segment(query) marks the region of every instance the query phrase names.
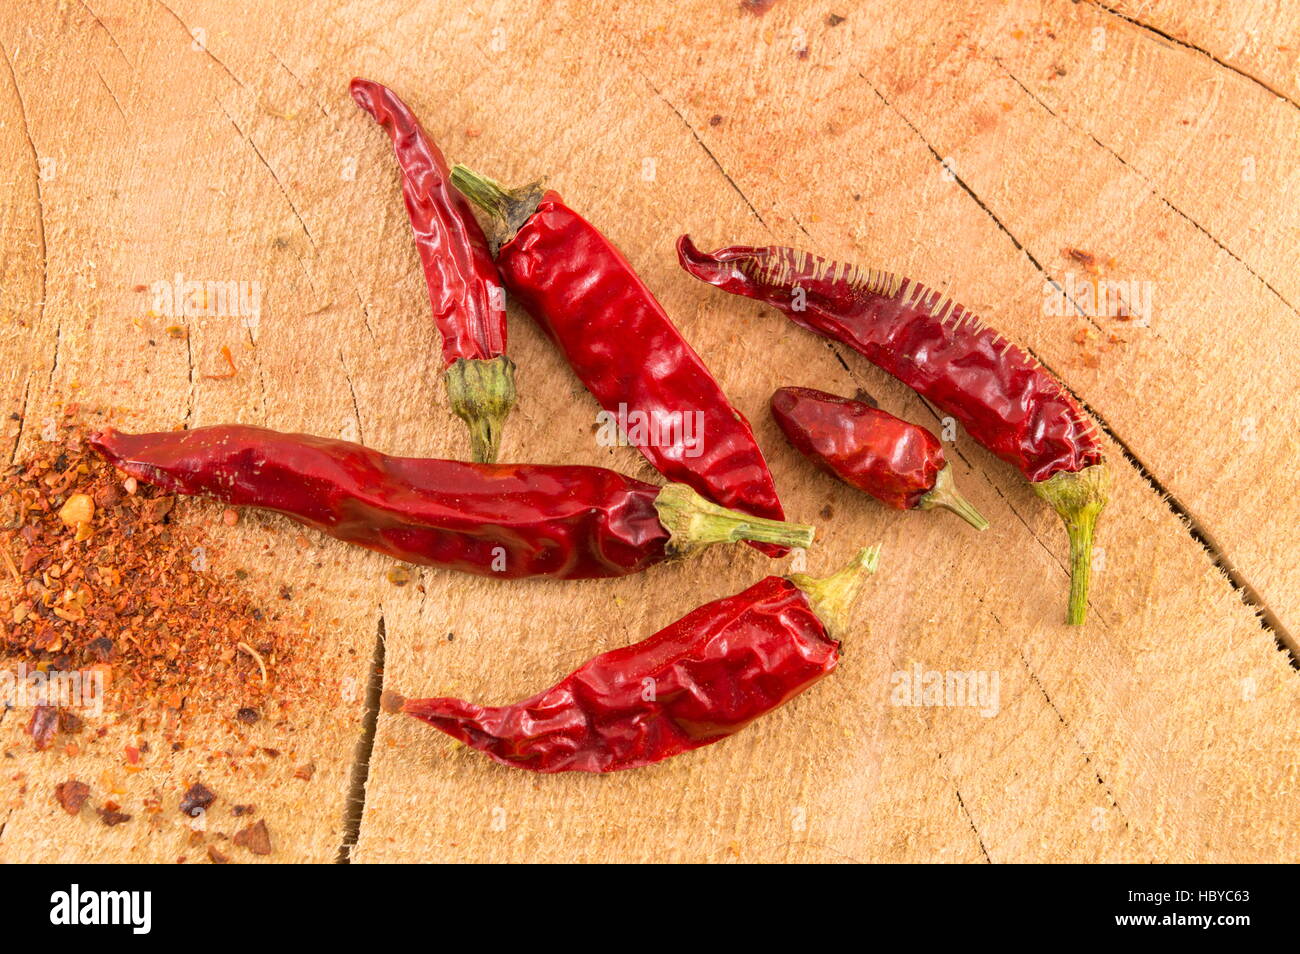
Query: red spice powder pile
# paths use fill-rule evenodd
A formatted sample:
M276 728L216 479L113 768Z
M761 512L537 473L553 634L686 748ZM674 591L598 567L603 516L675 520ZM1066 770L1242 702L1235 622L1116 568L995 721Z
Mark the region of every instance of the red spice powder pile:
M293 651L301 645L301 624L292 627L279 610L265 610L238 572L229 580L217 572L219 548L204 527L175 522L171 515L175 499L115 471L83 443L84 428L73 419L77 408L69 407L57 429L57 441L41 441L31 458L0 469L0 653L13 671L21 660L30 669L67 671L97 669L104 674L107 708L121 715L153 710L183 713L263 711L292 691Z

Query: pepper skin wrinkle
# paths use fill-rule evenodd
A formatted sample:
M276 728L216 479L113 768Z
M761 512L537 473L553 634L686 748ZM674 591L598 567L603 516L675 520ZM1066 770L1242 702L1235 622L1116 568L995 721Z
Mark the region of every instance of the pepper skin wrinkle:
M988 522L953 488L950 469L938 439L926 429L864 403L808 388L789 387L776 390L770 401L771 413L792 446L831 474L896 509L930 509L938 505L951 510L982 531Z
M413 112L393 91L378 83L356 77L349 86L354 101L389 133L402 175L402 192L427 286L434 322L442 338L443 364L452 411L470 427L473 459L494 462L498 453L502 423L515 403L514 364L504 355L507 339L505 293L486 238L466 198L451 185L448 165L438 146L428 137Z
M232 424L186 431L131 435L108 429L89 438L89 444L122 471L173 493L207 496L229 504L272 510L335 537L409 562L504 578L587 579L627 575L709 543L755 538L806 546L812 541L812 529L724 511L676 483L662 488L599 467L492 464L388 456L353 443Z
M1043 366L959 304L910 279L879 270L835 262L787 247L732 246L705 254L684 234L678 241L679 264L694 277L729 292L770 304L805 329L849 346L957 419L977 442L1018 469L1065 522L1070 539L1071 590L1066 622L1079 625L1085 620L1094 523L1107 502L1108 482L1098 430L1063 386Z
M877 550L866 550L838 574L821 581L770 576L738 594L704 605L639 643L597 656L549 689L513 705L486 707L453 698L406 700L402 710L479 750L505 765L546 773L570 771L605 772L640 767L719 741L780 706L834 670L840 660L838 633L864 574L875 570Z
M729 292L769 303L805 329L848 345L956 418L976 441L1017 468L1031 482L1043 481L1061 470L1075 472L1101 461L1102 453L1096 428L1065 389L1037 362L961 306L918 283L885 272L832 262L791 248L734 246L711 253L700 252L686 235L678 243L680 263L691 275Z
M615 416L622 410L659 425L660 439L639 440L634 427L628 437L667 480L683 482L720 505L771 519L784 518L771 474L748 421L729 401L717 381L619 250L591 224L566 205L557 192L522 189L512 193L460 165L455 167L452 180L488 213L519 227L501 243L496 260L504 285L558 347L585 386L607 412ZM690 441L680 423L699 419L701 427ZM771 556L783 555L784 549L756 545ZM662 440L666 430L674 439Z

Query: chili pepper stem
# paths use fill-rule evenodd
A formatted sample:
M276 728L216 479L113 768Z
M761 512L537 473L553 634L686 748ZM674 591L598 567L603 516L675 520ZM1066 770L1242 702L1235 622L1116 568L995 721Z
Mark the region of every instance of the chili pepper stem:
M1058 472L1048 479L1031 485L1037 494L1052 505L1065 523L1070 542L1071 583L1067 619L1068 625L1082 625L1086 618L1095 522L1108 501L1109 472L1104 464L1096 464L1075 472Z
M514 379L515 365L507 356L502 355L490 360L460 358L453 362L445 372L451 410L466 423L470 430L472 461L480 463L494 463L497 459L504 420L509 414L516 401L516 391Z
M684 557L701 548L717 543L745 541L755 541L783 546L808 548L814 540L815 527L758 517L722 507L707 500L686 484L671 483L664 486L654 502L660 523L671 533L667 548L671 557Z
M937 506L947 509L961 517L977 530L983 531L989 527L989 523L957 489L951 471L951 464L943 467L936 476L934 487L917 503L916 509L927 510Z
M824 578L814 578L804 574L793 574L787 578L807 594L810 605L826 627L828 633L835 639L841 639L849 624L851 608L868 574L874 573L878 564L880 544L860 550L848 564L836 573Z
M480 209L492 218L495 229L500 234L494 235L500 245L512 238L537 209L544 192L540 181L511 190L461 164L456 164L451 171L451 183Z

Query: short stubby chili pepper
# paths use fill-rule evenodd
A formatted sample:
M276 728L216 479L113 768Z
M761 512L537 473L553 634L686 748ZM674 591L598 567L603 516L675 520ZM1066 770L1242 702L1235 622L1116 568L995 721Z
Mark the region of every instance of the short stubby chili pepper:
M607 772L640 767L721 740L794 697L836 668L850 608L867 573L876 570L878 548L863 549L846 568L827 578L769 576L740 593L702 606L641 642L597 656L547 690L513 705L485 707L454 698L401 700L400 710L437 728L505 765L547 773L567 771Z
M956 488L940 442L930 431L867 404L810 388L788 387L776 390L769 403L774 418L794 448L848 484L897 509L930 509L941 506L959 515L978 530L987 529L988 523Z
M814 528L757 518L718 507L680 483L658 487L599 467L492 464L391 457L353 443L230 424L185 431L129 435L110 429L91 436L88 443L121 471L172 493L206 496L233 505L272 510L335 537L410 562L491 576L584 579L628 575L711 544L752 539L805 547L811 544Z
M452 171L452 182L498 222L501 240L496 261L506 287L561 350L576 374L625 435L665 478L685 483L723 506L772 519L784 518L773 480L747 420L730 402L715 379L619 250L604 235L564 203L557 193L534 186L510 191L458 164ZM771 556L784 551L766 548Z
M451 408L470 428L472 460L488 463L497 460L503 423L516 401L515 364L505 355L507 330L504 291L485 236L466 199L450 185L448 164L438 146L429 138L408 106L390 88L358 77L349 85L354 101L390 134L402 176L402 191L430 297L434 320L442 339L444 372Z
M960 421L974 439L1022 472L1038 495L1049 502L1065 522L1070 541L1071 584L1066 622L1077 625L1085 622L1095 521L1107 502L1108 477L1097 428L1061 383L1036 360L957 303L905 277L830 261L791 248L735 246L702 253L685 234L677 243L681 267L697 278L727 291L772 305L800 326L852 348Z

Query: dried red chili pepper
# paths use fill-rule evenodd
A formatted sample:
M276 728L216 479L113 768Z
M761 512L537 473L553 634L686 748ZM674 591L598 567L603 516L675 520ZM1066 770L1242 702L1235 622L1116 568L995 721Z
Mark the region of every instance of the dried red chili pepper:
M464 196L450 186L447 162L436 144L427 136L414 114L393 91L376 82L355 78L349 87L354 101L390 134L402 176L402 190L427 284L435 322L442 337L444 372L452 411L470 428L473 461L493 462L498 456L502 425L516 401L513 363L505 354L507 331L504 293L484 234Z
M938 506L951 510L977 529L986 530L989 524L957 490L939 440L929 431L862 402L843 398L810 388L788 387L776 390L769 403L774 418L794 447L848 484L895 508L928 510Z
M565 204L557 193L532 186L510 191L458 164L452 171L452 183L500 224L502 241L496 261L506 287L559 347L575 372L604 409L621 421L648 422L646 428L626 428L627 437L668 480L683 482L723 506L775 520L784 516L770 473L747 420L729 401L715 379L617 248L595 228ZM686 433L691 421L702 421L702 428L693 439ZM773 556L785 551L759 546Z
M702 281L776 307L801 327L848 345L959 420L974 439L1023 472L1037 494L1052 505L1065 522L1071 545L1071 585L1067 622L1080 625L1085 620L1094 524L1106 502L1108 479L1097 429L1063 386L1042 365L955 302L907 278L829 261L790 248L735 246L704 254L684 235L677 245L683 268Z
M91 446L122 471L173 493L208 496L229 504L273 510L340 539L411 562L487 575L580 579L626 575L714 543L754 539L804 548L812 543L813 528L758 518L717 507L681 483L659 487L597 467L492 464L391 457L349 442L230 424L185 431L130 435L110 429L88 438Z
M849 609L867 573L875 571L879 548L863 549L846 568L825 579L769 576L739 594L703 605L642 642L595 657L549 689L513 705L485 707L453 698L405 700L401 710L480 750L502 764L547 773L566 771L606 772L643 766L721 740L797 695L836 667Z

